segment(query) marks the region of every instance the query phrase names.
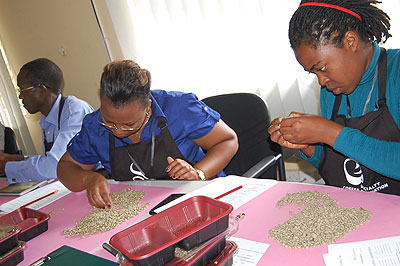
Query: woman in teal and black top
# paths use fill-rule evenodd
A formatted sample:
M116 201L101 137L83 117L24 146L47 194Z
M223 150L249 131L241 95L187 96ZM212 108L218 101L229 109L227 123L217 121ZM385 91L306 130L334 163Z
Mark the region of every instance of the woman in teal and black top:
M315 2L304 0L291 18L289 32L289 38L297 59L306 71L316 74L321 87L320 101L322 117L297 113L293 113L287 118L278 118L273 121L269 129L271 139L286 147L300 149L304 157L316 167L327 184L356 190L375 191L400 195L400 49L382 49L376 44L391 36L388 31L390 26L388 15L374 5L379 1L369 0L352 0L348 1L326 0Z

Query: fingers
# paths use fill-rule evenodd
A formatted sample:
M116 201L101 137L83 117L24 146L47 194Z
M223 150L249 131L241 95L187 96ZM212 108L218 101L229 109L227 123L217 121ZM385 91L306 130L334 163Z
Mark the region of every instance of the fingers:
M95 207L104 209L105 208L111 208L111 201L109 193L109 191L95 192L87 190L87 194L90 204Z
M306 114L297 112L291 112L288 117L289 118L301 116L304 116Z
M279 139L281 136L280 130L281 124L281 123L283 119L282 117L277 117L279 118L275 118L271 123L268 129L268 133L270 134L270 139L275 142L279 143Z
M111 208L112 204L110 196L110 193L108 185L107 186L107 191L102 191L104 192L100 193L101 198L105 205L104 207Z
M291 112L289 116L285 118L280 117L273 120L268 130L270 134L270 139L284 147L294 149L306 149L309 145L307 137L310 134L308 133L313 131L313 128L306 123L311 116L301 113L295 112Z
M86 193L90 204L98 208L111 208L111 203L110 192L108 184L105 178L101 175L96 173L96 174L89 177L86 177L85 183L86 187Z
M268 129L268 132L271 134L276 131L279 130L281 123L283 119L282 117L277 117L279 118L275 118L271 123Z
M196 180L198 179L197 173L195 169L188 163L184 160L180 159L175 159L175 160L170 157L168 157L167 160L169 164L166 169L166 171L171 178L175 179ZM171 161L169 158L173 159Z
M168 156L167 158L168 164L171 164L174 160L172 157Z
M294 123L295 122L297 118L284 118L281 117L277 118L272 121L268 131L270 135L270 139L275 142L284 147L292 149L302 149L307 147L309 145L301 144L296 144L290 141L292 135L287 135L287 133L292 133L292 128L291 130L292 123ZM301 113L292 113L290 114L294 117Z

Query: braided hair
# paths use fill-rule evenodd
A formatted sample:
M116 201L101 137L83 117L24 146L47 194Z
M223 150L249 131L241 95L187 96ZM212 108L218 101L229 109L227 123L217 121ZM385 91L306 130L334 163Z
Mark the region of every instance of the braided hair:
M301 4L312 2L324 3L339 6L349 10L359 15L361 19L351 14L332 8L320 6L306 6L298 8L293 15L290 21L289 28L289 38L291 46L293 49L304 43L312 45L315 47L326 44L330 42L338 48L342 48L342 41L346 32L350 30L358 33L364 42L375 41L379 43L382 41L384 42L391 36L389 32L390 28L389 16L383 11L375 6L381 1L373 0L302 0Z

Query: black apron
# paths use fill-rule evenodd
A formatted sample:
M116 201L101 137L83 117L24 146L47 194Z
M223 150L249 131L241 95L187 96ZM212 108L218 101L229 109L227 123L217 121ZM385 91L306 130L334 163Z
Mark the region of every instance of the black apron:
M318 169L321 176L327 185L329 185L356 190L371 191L400 195L400 181L386 177L360 164L356 161L336 151L328 145L324 145L320 164ZM349 100L348 107L349 118L343 115L337 115L341 103L342 95L336 96L331 120L346 127L357 129L369 136L377 139L396 142L400 142L400 130L390 113L386 103L386 89L387 59L386 50L381 47L381 53L378 62L378 79L379 99L376 103L378 110L369 112L359 117L351 118Z
M167 157L170 156L175 159L178 158L182 159L190 163L180 151L171 134L168 128L166 121L164 117L156 117L161 134L154 136L155 119L153 120L152 127L152 138L140 142L119 147L115 147L115 138L113 134L109 132L109 150L111 174L113 179L120 181L134 180L157 179L162 180L171 179L165 169L168 166Z
M50 151L54 143L54 133L56 132L53 132L53 140L51 142L47 142L45 132L45 130L43 130L43 139L45 151L45 155L48 151ZM62 95L60 101L59 106L58 123L58 130L60 130L60 119L61 115L65 100L65 97L63 96Z

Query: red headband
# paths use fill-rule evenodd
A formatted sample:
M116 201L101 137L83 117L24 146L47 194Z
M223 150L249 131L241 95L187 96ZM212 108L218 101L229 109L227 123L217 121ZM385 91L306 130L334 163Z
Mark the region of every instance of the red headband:
M341 7L336 5L324 3L312 2L307 2L309 3L304 3L299 6L298 8L306 6L315 6L326 7L339 10L354 16L357 18L361 21L361 17L356 13L346 8Z

